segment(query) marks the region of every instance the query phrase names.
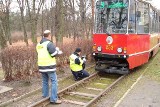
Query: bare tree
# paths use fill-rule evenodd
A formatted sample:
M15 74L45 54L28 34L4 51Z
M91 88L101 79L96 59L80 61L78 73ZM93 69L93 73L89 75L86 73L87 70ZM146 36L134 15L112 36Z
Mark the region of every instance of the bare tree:
M56 44L62 43L63 41L64 27L64 12L63 14L64 9L63 4L63 0L56 0L56 4L55 15L55 30Z
M42 9L41 22L41 34L43 34L44 30L44 24L43 19L44 21L44 14L43 7L42 5Z
M2 0L0 2L0 46L1 48L5 48L7 45L7 41L5 35L5 29L4 28L5 26L3 21L5 21L6 16L5 5L4 5ZM3 23L2 24L2 22L3 22Z
M3 4L5 5L5 16L2 22L3 27L5 31L5 35L7 36L7 40L9 41L10 45L12 45L11 38L10 25L10 5L12 1L13 0L3 0Z
M55 4L56 6L55 1L51 0L51 11L50 9L51 15L51 32L52 34L51 39L53 42L53 35L55 35L54 30L55 32L55 27L54 29L55 23Z
M0 19L0 48L2 48L2 49L6 47L7 47L7 39L6 41L4 30Z
M79 31L80 29L81 35L79 36L85 37L83 36L88 36L88 35L91 30L91 26L87 26L92 24L89 23L91 23L89 19L89 16L86 15L90 13L87 13L91 6L91 4L90 0L76 0L77 3L79 7L79 11L80 21L79 23L80 27Z
M94 14L95 2L94 0L89 1L91 2L92 6L92 25L91 23L92 29L91 28L92 32L93 34L94 24Z
M6 14L2 16L1 19L2 28L4 29L4 33L6 37L5 37L8 42L9 40L10 46L12 44L11 39L10 25L10 8L11 0L2 0L0 1L1 3L1 7L3 5L3 9L1 8L1 12L3 12L3 14Z
M38 0L40 1L32 0L33 1L26 0L27 5L28 9L27 8L30 20L31 33L32 41L33 43L37 43L36 33L37 31L37 24L39 16L40 11L43 4L44 4L44 0ZM37 9L36 6L36 2L37 4Z
M22 25L24 33L24 40L27 46L28 46L28 38L25 24L26 22L25 21L24 14L25 4L25 0L17 0L17 1L19 5L21 16Z
M74 31L73 32L74 40L75 40L78 34L77 33L77 23L75 23L76 21L76 15L75 4L75 0L69 0L69 4L71 11L72 21L73 23L71 28L73 29L70 29Z

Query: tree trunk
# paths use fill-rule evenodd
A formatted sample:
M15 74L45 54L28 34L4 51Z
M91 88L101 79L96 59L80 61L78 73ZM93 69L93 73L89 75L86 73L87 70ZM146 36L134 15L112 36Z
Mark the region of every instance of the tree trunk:
M26 0L27 5L28 9L29 16L30 20L31 30L31 34L32 42L35 44L37 44L37 39L36 35L37 29L37 22L38 24L37 20L38 22L39 13L43 4L44 4L44 0L41 0L37 3L39 3L38 6L38 7L36 10L36 0L31 1L33 2L32 5L33 3L32 7L32 11L31 12L30 8L31 10L30 5L28 0ZM37 12L35 11L37 10Z
M94 27L94 11L95 5L94 7L95 3L94 0L91 0L92 8L92 18L91 31L93 35Z
M9 15L10 11L9 13L9 8L7 8L6 13L6 29L7 27L6 31L6 35L10 45L12 45L11 37L10 24L10 17L9 19L10 16Z
M43 17L44 14L42 9L42 13L41 26L42 26L41 33L42 38L43 36L44 28L44 24L43 19L44 21L44 15Z
M0 48L5 49L3 48L7 47L7 41L5 37L5 33L0 19Z
M51 8L51 35L52 33L51 38L52 43L53 41L54 29L54 9L52 5Z
M28 47L28 38L26 29L25 24L24 15L22 10L21 12L21 17L22 25L24 33L24 41Z
M81 27L82 35L80 36L85 37L85 30L86 16L86 5L85 7L86 3L85 5L85 0L80 0L80 8L79 6L80 10L80 14L81 22Z
M31 38L33 43L36 44L37 44L36 31L37 27L36 22L37 24L36 20L36 16L35 7L36 2L35 4L36 0L33 0L32 11L30 17L31 21L30 19L31 23L30 21L31 25ZM30 11L29 5L27 2L28 7L28 11ZM27 1L28 3L28 0Z
M17 0L17 1L19 5L21 16L22 27L24 32L23 31L24 35L24 41L28 47L28 38L25 24L24 13L24 7L25 9L24 4L24 0Z
M64 27L64 22L63 7L63 0L57 0L56 3L55 18L55 30L56 44L63 43L63 37L64 31L63 33Z

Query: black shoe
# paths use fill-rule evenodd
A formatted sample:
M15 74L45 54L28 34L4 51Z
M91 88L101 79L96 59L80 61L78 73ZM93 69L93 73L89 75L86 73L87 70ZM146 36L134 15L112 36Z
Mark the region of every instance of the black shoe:
M76 79L76 78L73 80L78 81L84 79L79 77Z

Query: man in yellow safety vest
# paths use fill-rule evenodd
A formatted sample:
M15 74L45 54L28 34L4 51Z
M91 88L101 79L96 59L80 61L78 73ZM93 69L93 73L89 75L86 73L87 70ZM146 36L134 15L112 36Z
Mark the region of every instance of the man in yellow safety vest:
M57 93L57 83L56 66L56 55L61 54L62 54L62 50L61 52L57 46L56 48L50 39L51 39L51 32L49 30L45 30L43 36L42 40L37 44L36 48L38 55L38 65L39 71L42 75L42 94L43 98L45 98L49 96L49 77L51 81L51 90L50 101L51 103L60 104L61 102L62 101L58 100Z
M84 68L86 60L83 56L83 58L80 57L81 53L81 49L80 48L76 48L75 52L71 55L70 54L69 60L70 58L70 68L75 80L76 80L76 81L89 76L89 73L88 72L84 70L85 66Z

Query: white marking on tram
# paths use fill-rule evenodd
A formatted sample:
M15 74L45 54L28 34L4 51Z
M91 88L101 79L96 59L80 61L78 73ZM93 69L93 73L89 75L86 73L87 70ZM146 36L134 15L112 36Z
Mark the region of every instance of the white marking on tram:
M160 45L160 44L155 45L154 47L147 51L140 52L133 54L129 54L129 56L133 56L146 53L151 51L155 48Z

